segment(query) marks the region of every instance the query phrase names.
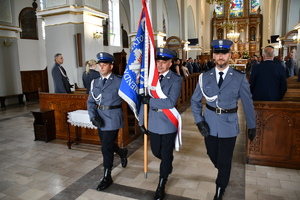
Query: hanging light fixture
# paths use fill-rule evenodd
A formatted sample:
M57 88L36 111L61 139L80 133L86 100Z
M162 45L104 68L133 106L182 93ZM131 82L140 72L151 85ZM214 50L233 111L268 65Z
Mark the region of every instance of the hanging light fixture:
M232 0L206 0L207 3L211 4L216 3L221 4L225 2L229 2Z
M231 40L235 40L235 39L239 38L240 34L241 33L236 32L232 29L230 29L228 35L227 33L227 38Z
M240 37L240 33L234 31L234 29L237 25L237 22L231 21L230 20L230 4L231 0L206 0L207 3L211 4L215 3L222 4L228 3L228 14L227 21L222 22L220 25L223 28L227 28L225 29L229 30L228 35L227 33L227 38L231 40L235 40Z

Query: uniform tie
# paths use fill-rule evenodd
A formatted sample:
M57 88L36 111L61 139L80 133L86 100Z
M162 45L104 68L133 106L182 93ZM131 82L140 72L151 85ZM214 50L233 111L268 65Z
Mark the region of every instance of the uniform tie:
M161 82L164 77L163 75L160 75L160 77L159 81Z
M220 78L219 77L218 87L220 88L222 84L223 80L223 77L222 77L224 73L223 72L219 72Z
M104 86L107 80L107 78L104 78L103 81L103 86Z

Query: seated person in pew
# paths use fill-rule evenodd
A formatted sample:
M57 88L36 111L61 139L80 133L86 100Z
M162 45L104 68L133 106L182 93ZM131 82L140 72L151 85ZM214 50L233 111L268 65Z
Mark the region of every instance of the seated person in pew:
M264 62L254 66L251 73L250 82L250 87L254 102L255 101L280 101L284 96L287 90L287 85L285 72L284 67L278 64L273 61L274 57L274 47L270 46L264 47L263 54Z
M122 100L118 93L118 92L122 78L119 76L112 73L114 58L110 53L101 52L96 55L98 60L99 70L101 75L99 78L92 80L90 92L87 103L88 111L91 120L93 124L98 128L98 132L102 145L101 149L103 157L104 174L103 178L97 187L97 190L100 191L104 190L110 186L113 181L111 176L111 172L113 165L114 157L114 153L118 154L121 159L121 164L124 169L127 165L127 155L128 151L125 147L121 149L115 142L117 138L120 127L121 129L124 125L124 122L122 108Z

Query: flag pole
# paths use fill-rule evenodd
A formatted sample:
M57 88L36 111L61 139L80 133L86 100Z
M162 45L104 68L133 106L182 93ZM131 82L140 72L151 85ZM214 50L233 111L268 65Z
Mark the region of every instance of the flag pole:
M144 178L148 179L147 178L148 166L148 135L144 134ZM148 112L148 105L146 104L144 104L144 125L147 131L148 129L148 118L147 120Z
M148 30L146 24L145 27L145 32L144 51L145 52L144 59L144 76L145 90L144 92L145 96L148 95L148 76L149 58L149 35ZM148 166L148 135L144 134L144 178L148 179L147 178ZM148 105L146 104L144 104L144 125L146 130L148 131ZM144 0L143 4L143 8L146 13L147 7L148 1L146 0Z

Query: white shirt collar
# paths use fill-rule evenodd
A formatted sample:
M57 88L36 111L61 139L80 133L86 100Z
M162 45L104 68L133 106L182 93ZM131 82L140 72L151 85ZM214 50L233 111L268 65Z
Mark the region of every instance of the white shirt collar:
M107 77L104 77L101 75L103 81L104 78L109 79L110 75L111 77L111 72Z
M162 74L159 75L163 75L165 78L166 74L170 71L169 70L167 71Z
M219 74L220 71L221 73L220 69L219 71L217 67L215 67L216 76L216 80L219 80L220 75ZM222 71L224 73L223 76L223 80L224 80L226 75L228 71L230 66L227 66L229 67L225 67L227 68Z

